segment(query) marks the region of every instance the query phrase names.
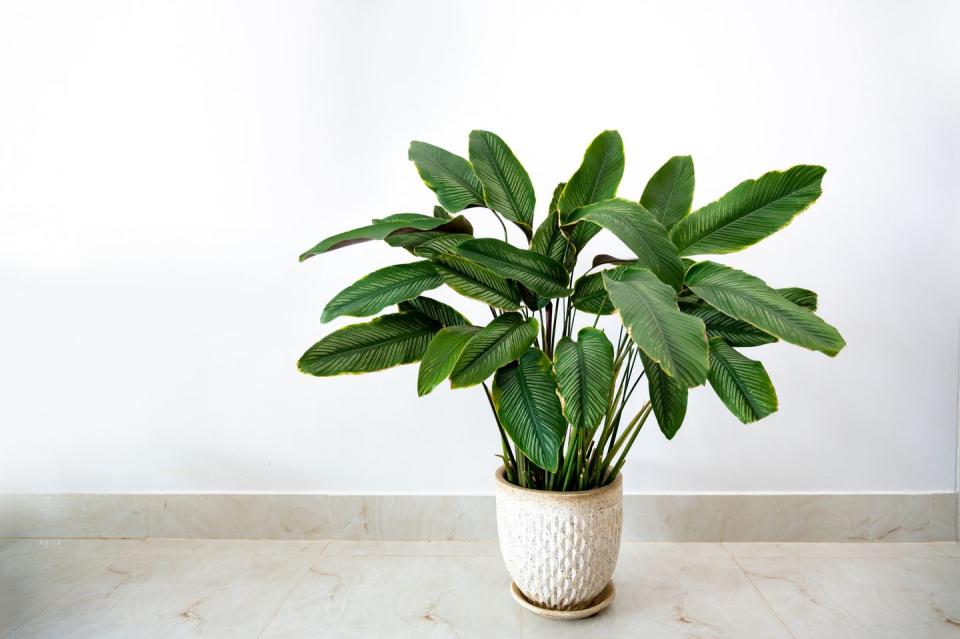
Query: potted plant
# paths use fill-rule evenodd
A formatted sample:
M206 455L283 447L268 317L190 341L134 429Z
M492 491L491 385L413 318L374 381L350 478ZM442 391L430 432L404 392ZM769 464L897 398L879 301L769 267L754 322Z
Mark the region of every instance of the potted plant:
M616 197L625 164L621 136L605 130L589 145L579 168L555 189L542 221L534 223L535 195L529 176L503 139L487 131L473 131L469 138L469 160L423 142L412 142L408 156L439 202L432 215L398 213L324 240L300 256L300 260L350 245L380 239L418 258L374 271L341 291L324 307L323 322L342 316L365 317L398 307L370 321L340 328L310 347L299 361L300 371L318 376L368 372L420 361L416 391L423 396L448 379L452 388L483 387L500 434L502 466L495 475L500 546L519 601L545 614L587 615L612 600L611 578L618 556L622 516L621 466L651 412L666 438L673 438L685 418L688 389L708 383L732 413L746 424L777 411L777 394L762 364L737 350L782 341L835 356L845 344L838 331L816 315L817 294L801 288L773 288L755 276L717 262L689 257L740 251L782 228L820 196L823 167L802 165L742 182L721 198L692 212L694 169L691 157L672 157L650 179L638 200ZM422 294L441 285L487 305L492 318L486 323L472 321L450 306ZM603 229L616 235L632 253L621 257L600 254L585 262L586 244ZM476 237L464 211L484 208L503 225L504 239ZM518 226L526 241L523 247L510 244L505 220ZM601 316L617 314L622 325L610 333L597 327ZM645 376L648 399L636 407L633 394Z

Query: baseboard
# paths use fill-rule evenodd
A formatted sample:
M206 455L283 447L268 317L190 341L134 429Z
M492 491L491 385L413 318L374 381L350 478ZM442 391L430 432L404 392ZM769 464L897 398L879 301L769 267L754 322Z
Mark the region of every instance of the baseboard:
M0 495L0 537L113 538L197 538L493 541L497 538L494 499L488 496L205 494L143 495ZM625 495L624 539L628 541L740 541L833 542L879 541L904 542L952 541L957 539L957 493L922 494L656 495Z

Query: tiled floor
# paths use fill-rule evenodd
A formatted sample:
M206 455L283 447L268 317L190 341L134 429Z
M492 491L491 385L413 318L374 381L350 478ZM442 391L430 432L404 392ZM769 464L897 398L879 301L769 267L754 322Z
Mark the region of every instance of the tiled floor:
M870 638L918 639L960 636L960 546L956 544L705 544L625 543L615 578L618 597L606 612L582 622L551 622L521 611L508 595L509 580L494 544L451 542L320 542L163 540L119 541L0 540L0 638L91 638L218 637L241 639L441 637L482 638L586 637L795 639Z

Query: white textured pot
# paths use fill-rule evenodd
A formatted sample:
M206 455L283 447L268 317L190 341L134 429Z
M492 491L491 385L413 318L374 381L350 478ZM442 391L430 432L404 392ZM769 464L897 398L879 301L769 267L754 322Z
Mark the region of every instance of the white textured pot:
M622 526L622 479L620 475L609 485L596 489L578 492L558 492L524 489L507 482L501 466L496 473L496 499L499 540L502 556L515 584L528 600L545 609L565 611L583 609L590 605L610 581L618 558Z

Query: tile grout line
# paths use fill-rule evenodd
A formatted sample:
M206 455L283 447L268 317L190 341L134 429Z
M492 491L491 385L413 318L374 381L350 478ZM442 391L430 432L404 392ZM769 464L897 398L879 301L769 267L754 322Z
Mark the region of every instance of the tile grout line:
M784 620L775 609L770 601L765 597L751 577L743 568L736 557L731 554L731 557L743 575L747 578L751 585L767 606L771 613L776 617L783 627L792 638L796 639L796 636Z

